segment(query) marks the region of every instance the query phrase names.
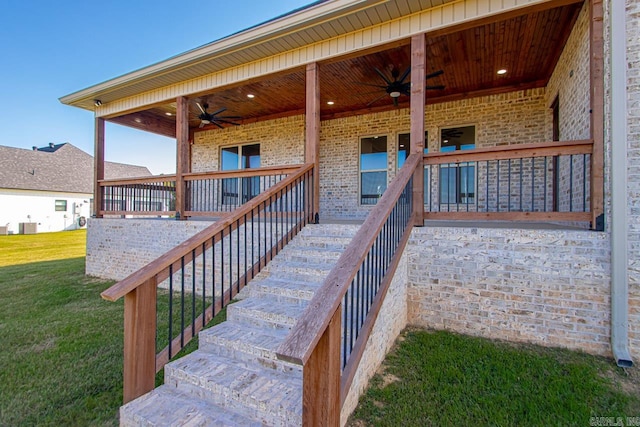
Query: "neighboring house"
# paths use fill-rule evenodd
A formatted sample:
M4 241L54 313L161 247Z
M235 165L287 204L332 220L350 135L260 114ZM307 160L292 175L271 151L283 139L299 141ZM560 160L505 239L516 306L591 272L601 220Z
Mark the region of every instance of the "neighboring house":
M146 397L147 413L133 404L122 409L124 424L191 414L207 417L208 404L274 424L319 423L317 416L337 414L343 423L401 328L409 324L493 338L571 348L614 358L621 367L640 357L640 89L640 3L635 1L563 0L325 0L150 66L62 97L63 103L96 112L96 162L103 164L105 120L177 138L177 175L127 182L105 181L97 175L96 218L89 221L87 273L122 281L102 295L111 301L126 296L125 401L153 389L153 375L184 343L186 336L169 327L168 344L155 355L155 323L134 321L156 313L140 302L155 297L156 284L181 293L182 310L186 292L203 292L217 301L203 315L205 321L251 280L248 299L229 306L230 324L217 326L199 341L209 350L166 367L167 384ZM143 206L120 210L109 206L107 194L126 194L141 184L170 201L163 212ZM304 397L278 373L232 372L240 364L222 362L220 351L295 375ZM182 221L105 218L109 215L152 215L173 214ZM319 285L312 279L330 255L339 259ZM344 222L366 222L356 233L333 235ZM182 324L190 336L201 327L195 317ZM285 244L298 232L304 235L291 254ZM196 403L183 403L182 413L170 403L183 401L182 390ZM240 321L252 324L251 333L237 325ZM274 390L269 396L256 397L259 390ZM317 247L312 255L300 242ZM271 326L255 332L257 323ZM271 386L256 379L269 377Z
M69 143L56 144L50 143L48 146L29 150L4 146L0 146L0 226L6 227L6 233L12 234L71 230L84 227L87 219L91 214L91 204L93 203L94 167L93 157ZM142 177L151 175L150 171L145 167L109 162L105 162L105 175L110 178L123 178Z

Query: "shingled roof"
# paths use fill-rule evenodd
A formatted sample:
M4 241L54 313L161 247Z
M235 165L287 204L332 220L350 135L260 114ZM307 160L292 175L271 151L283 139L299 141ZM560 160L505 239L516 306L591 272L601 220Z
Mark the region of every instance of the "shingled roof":
M93 157L69 143L51 144L45 147L31 150L4 146L0 146L0 188L50 191L76 193L93 193ZM105 179L128 178L150 176L151 172L146 167L110 162L105 162Z

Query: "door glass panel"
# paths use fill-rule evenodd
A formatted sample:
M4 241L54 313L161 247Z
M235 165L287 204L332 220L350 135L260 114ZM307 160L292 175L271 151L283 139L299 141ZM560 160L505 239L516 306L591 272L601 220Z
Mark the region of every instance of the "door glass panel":
M364 205L375 205L385 190L387 185L387 136L380 136L378 137L369 137L361 139L360 148L360 203Z
M465 203L475 203L475 162L464 162L466 163L443 165L440 169L440 203L450 204ZM475 149L475 126L467 126L465 127L448 128L441 130L441 152L450 152L458 150L466 150Z

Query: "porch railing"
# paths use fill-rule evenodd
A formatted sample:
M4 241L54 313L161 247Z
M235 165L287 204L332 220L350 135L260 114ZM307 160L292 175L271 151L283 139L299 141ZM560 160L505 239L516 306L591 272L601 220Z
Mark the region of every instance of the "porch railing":
M127 402L151 390L154 386L155 374L199 332L279 251L306 224L313 219L313 164L297 166L294 172L213 224L102 293L103 298L112 302L125 297L124 316L125 339L124 354L124 401Z
M424 154L425 178L425 219L493 219L518 220L591 221L590 197L591 173L591 156L593 149L593 140L522 144L464 151Z
M185 185L185 204L183 212L185 216L211 216L232 211L277 183L296 170L298 166L281 166L232 171L223 171L182 174ZM171 216L176 214L176 175L164 175L160 176L147 177L118 180L102 180L98 182L102 200L98 215L150 216Z
M354 377L367 341L379 312L414 223L412 212L413 174L416 168L422 165L422 155L412 154L407 160L396 177L384 193L309 304L302 316L278 350L278 357L303 366L303 425L339 425L341 407Z

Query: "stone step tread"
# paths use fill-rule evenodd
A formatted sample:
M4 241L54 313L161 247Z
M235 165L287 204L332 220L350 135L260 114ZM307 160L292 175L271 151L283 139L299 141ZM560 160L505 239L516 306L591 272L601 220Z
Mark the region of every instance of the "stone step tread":
M279 301L275 296L265 295L258 298L248 298L238 302L229 306L227 314L228 320L239 321L241 324L243 318L248 318L254 320L280 325L293 326L304 310L307 305L283 301Z
M270 280L307 284L307 283L314 284L319 284L323 282L325 275L318 274L318 271L290 271L282 269L273 268L273 270L264 269L254 277L254 281Z
M345 250L343 248L329 247L321 247L295 244L286 247L279 253L284 257L288 259L296 257L307 259L307 258L327 260L337 260Z
M183 357L165 366L165 383L183 391L224 406L238 409L243 407L247 407L249 413L255 411L259 413L300 416L302 412L302 385L299 377L289 375L273 370L259 367L254 364L219 356L208 352L198 350Z
M263 425L261 422L247 418L242 415L207 401L184 394L172 387L163 385L120 408L120 426L138 426L142 425L155 426L160 425L183 426L214 426L218 427L245 426L258 427Z
M236 322L227 321L208 329L202 331L199 335L200 348L206 347L210 344L228 346L247 353L259 353L264 357L276 359L275 353L278 347L284 340L289 332L285 330L281 330L261 328Z
M361 225L359 224L348 224L350 225L342 224L310 224L303 228L303 230L297 235L306 236L319 236L323 237L327 236L332 237L334 236L339 237L353 237L359 229Z
M331 262L320 260L316 262L309 262L293 261L284 259L274 258L266 268L271 272L284 270L285 271L300 271L307 272L312 271L327 272L331 270L336 263L335 261Z
M253 281L245 289L247 294L258 297L256 294L268 294L304 300L310 300L323 282L318 280L312 282L310 281L295 281L287 280L285 276L267 276L262 279Z

